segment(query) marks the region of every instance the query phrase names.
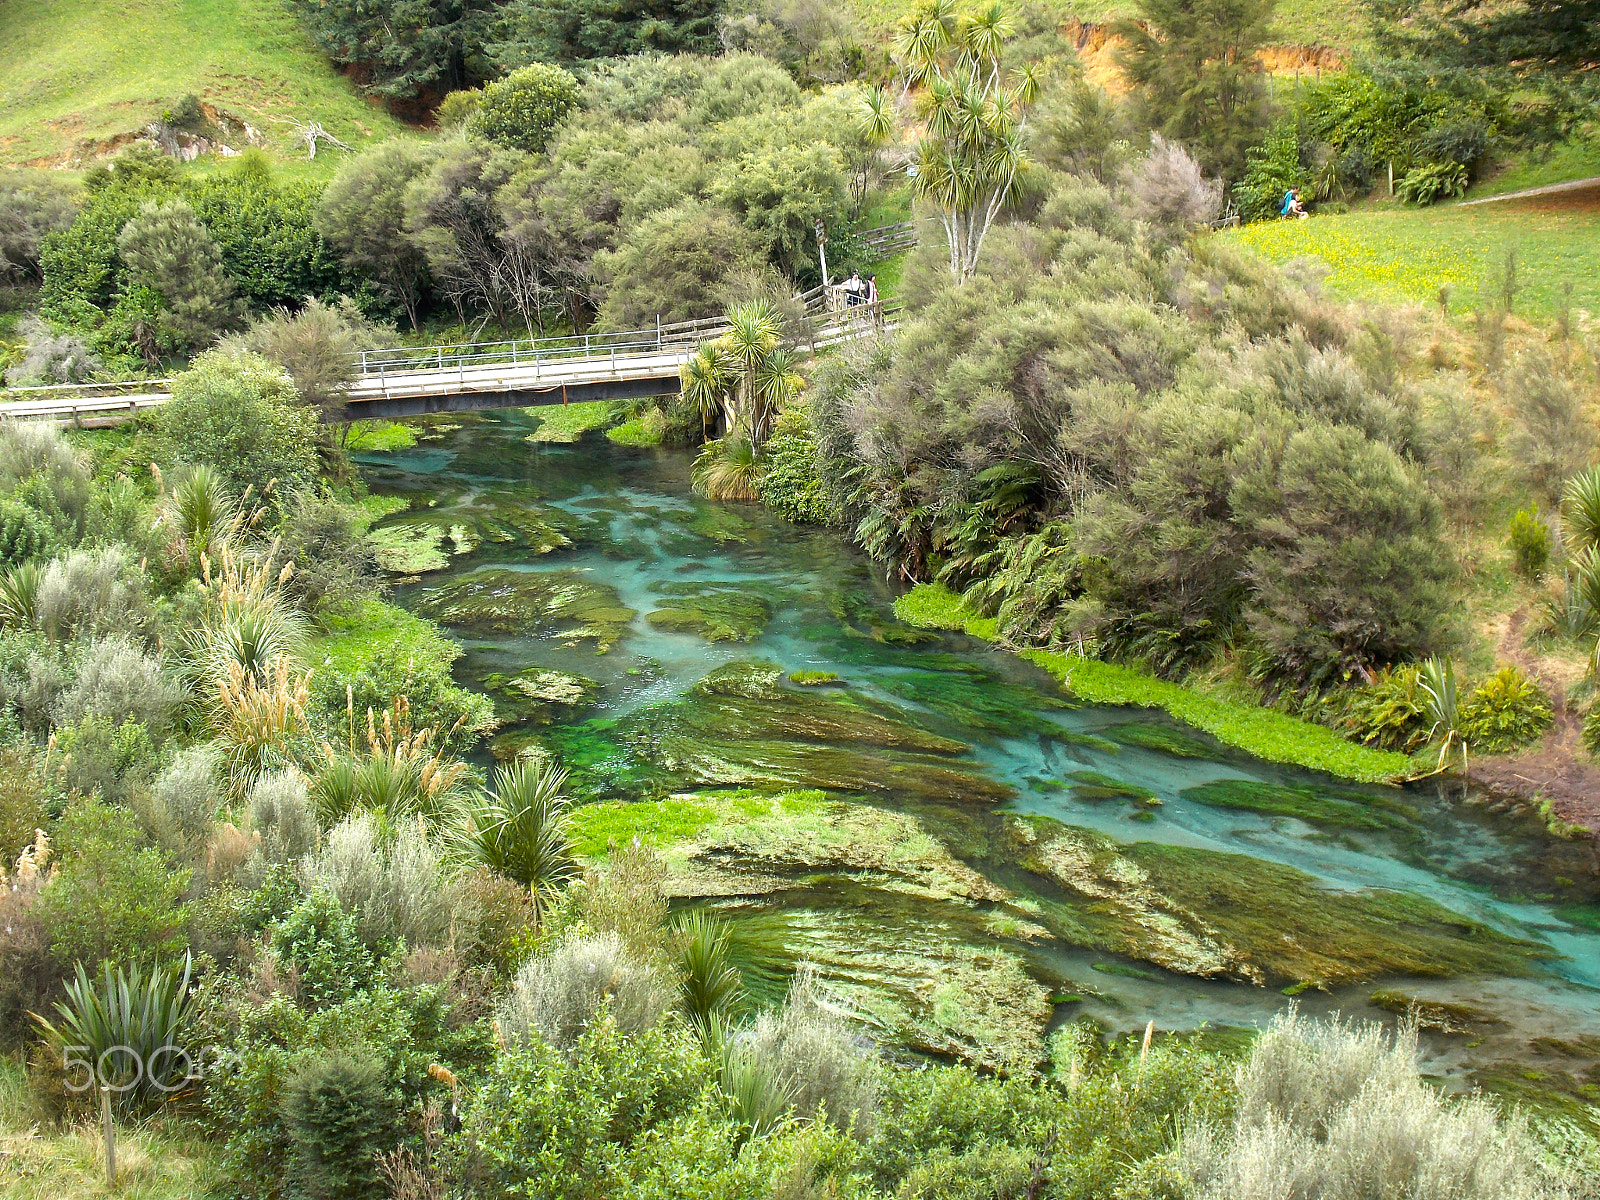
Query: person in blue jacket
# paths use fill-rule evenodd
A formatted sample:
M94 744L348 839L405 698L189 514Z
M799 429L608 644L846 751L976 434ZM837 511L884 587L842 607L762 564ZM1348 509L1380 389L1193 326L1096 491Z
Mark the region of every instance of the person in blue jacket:
M1285 219L1304 218L1308 215L1299 198L1299 188L1292 187L1286 192L1279 215Z

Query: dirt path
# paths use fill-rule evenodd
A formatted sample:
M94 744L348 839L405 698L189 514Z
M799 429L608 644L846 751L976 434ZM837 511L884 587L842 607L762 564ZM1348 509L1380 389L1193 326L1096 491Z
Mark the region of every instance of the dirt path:
M1515 663L1524 673L1537 680L1551 696L1555 718L1551 731L1535 746L1519 754L1481 757L1470 764L1470 777L1495 793L1533 802L1548 800L1554 815L1567 824L1585 826L1600 842L1600 767L1585 750L1581 738L1582 714L1566 705L1566 691L1573 681L1557 660L1541 658L1526 647L1524 633L1530 614L1526 607L1512 614L1498 643L1499 658Z
M1573 193L1600 192L1600 175L1589 178L1542 186L1505 194L1463 201L1454 206L1458 208L1491 203L1560 197ZM1580 201L1594 202L1591 197L1582 194Z

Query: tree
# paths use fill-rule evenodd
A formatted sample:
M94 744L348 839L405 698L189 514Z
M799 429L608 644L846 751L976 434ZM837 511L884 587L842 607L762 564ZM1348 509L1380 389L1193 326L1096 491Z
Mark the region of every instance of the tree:
M1025 114L1038 96L1038 83L1031 67L1015 72L1002 84L1001 62L1005 41L1014 32L998 0L976 13L957 19L946 0L938 0L903 22L894 47L905 89L922 88L916 107L928 130L916 148L915 194L938 207L948 242L950 272L960 284L972 276L991 226L1003 208L1019 197L1021 176L1030 164L1024 149ZM862 120L871 117L870 105Z
M1117 59L1125 75L1138 92L1148 125L1167 138L1192 147L1205 170L1233 181L1242 173L1246 149L1257 141L1267 122L1268 112L1264 78L1257 54L1269 35L1275 0L1141 0L1139 21L1123 20L1112 28L1126 42Z
M42 282L43 274L40 258L43 242L47 234L70 227L76 213L72 194L62 182L40 171L8 171L0 174L0 280L22 278Z
M705 417L720 407L725 430L747 442L752 451L758 450L769 435L777 413L797 396L803 384L794 354L781 345L781 318L771 302L762 299L732 306L727 313L728 331L713 341L701 345L680 372L684 397Z
M379 332L347 298L332 306L313 298L297 313L279 307L253 322L249 329L237 337L237 344L282 368L290 377L302 401L335 418L342 413L344 391L356 379L359 351L376 346Z
M660 316L664 322L711 316L721 309L717 294L720 285L731 276L761 269L766 258L758 237L724 209L693 200L644 218L628 235L615 252L596 255L596 272L604 282L604 297L600 310L600 322L612 329L640 328Z
M164 202L146 201L118 235L117 247L135 285L149 287L161 298L164 319L188 346L209 344L236 319L232 285L223 272L220 249L188 203L177 199Z
M478 110L468 123L468 131L503 146L535 154L542 154L555 130L576 106L578 97L577 81L567 70L537 62L517 70L482 89Z
M369 276L403 306L413 330L418 329L418 309L427 267L426 254L405 234L405 193L410 184L428 170L432 156L420 147L397 140L386 142L346 163L325 190L316 218L317 228L349 268Z
M230 495L241 497L247 488L260 497L270 484L279 496L313 485L317 476L319 431L316 412L299 402L291 378L279 367L256 354L220 348L197 357L190 369L172 380L172 399L158 410L157 432L174 458L190 464L207 463L217 471Z
M747 227L762 237L775 264L793 279L816 269L814 231L818 220L833 229L843 223L848 207L845 177L837 151L819 141L802 146L778 147L744 155L724 169L711 185L712 196L723 206L739 215Z
M411 101L430 95L440 95L491 76L494 70L484 57L485 41L502 0L385 0L380 4L361 0L292 0L293 6L318 46L337 64L354 68L364 90L392 101Z
M1500 69L1538 84L1551 82L1549 77L1585 71L1600 64L1600 0L1523 0L1510 4L1490 4L1482 0L1452 0L1446 4L1420 0L1395 0L1375 6L1381 19L1380 34L1390 47L1411 57L1476 68Z
M540 926L546 900L579 873L568 836L567 799L563 794L568 772L549 761L537 764L525 759L497 770L494 792L481 797L464 827L456 832L456 843L463 856L526 887L533 905L536 931Z
M653 52L664 54L692 53L713 54L719 50L718 31L719 0L511 0L502 19L506 40L499 50L516 61L543 60L570 64Z

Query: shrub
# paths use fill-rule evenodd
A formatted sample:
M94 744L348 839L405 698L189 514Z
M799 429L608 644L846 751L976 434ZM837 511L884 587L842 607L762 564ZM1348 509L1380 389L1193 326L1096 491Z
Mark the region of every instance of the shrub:
M280 307L254 320L246 331L230 340L230 344L276 364L289 375L301 400L336 418L342 414L344 391L357 377L360 350L382 344L381 331L365 318L350 300L343 298L336 304L325 304L313 297L296 313Z
M80 961L66 987L66 1000L55 1005L58 1021L34 1018L67 1087L76 1088L95 1078L114 1087L119 1105L159 1105L192 1088L199 1076L198 1048L189 1044L187 1035L195 1013L195 998L190 988L192 962L187 955L181 963L143 967L136 961L126 969L104 963L102 987L97 988ZM87 1067L73 1065L72 1060L96 1064L92 1077ZM95 1093L92 1087L83 1088L90 1097Z
M146 616L142 577L118 547L109 547L95 552L75 551L49 562L38 576L32 598L32 622L47 637L58 642L120 632L125 634L139 628Z
M448 938L452 913L448 888L444 885L441 854L413 821L400 824L388 838L381 838L377 818L363 812L346 819L329 832L324 847L304 860L300 869L301 881L308 891L325 890L337 900L340 908L355 917L359 936L369 947L386 949L402 941L412 947L438 946Z
M1410 753L1421 747L1428 739L1429 722L1426 713L1427 698L1419 686L1419 670L1414 664L1383 669L1372 684L1351 691L1345 696L1340 725L1364 743L1388 750Z
M159 843L174 853L192 858L198 857L209 839L219 803L218 757L210 747L198 746L181 751L155 779L143 808L145 823Z
M450 92L439 103L434 112L434 123L439 130L446 132L462 129L481 108L482 91L474 89L464 89Z
M176 199L164 202L148 200L118 234L117 246L135 285L149 288L161 298L163 317L186 346L204 346L213 341L237 319L232 284L223 271L221 251L188 202Z
M1542 577L1549 560L1552 542L1549 527L1540 519L1536 507L1533 511L1520 510L1514 514L1509 527L1509 539L1516 569L1525 579L1536 581Z
M1452 162L1434 162L1413 167L1396 185L1396 194L1403 202L1424 206L1429 205L1442 198L1459 196L1465 193L1469 180L1469 171L1463 164Z
M578 96L577 81L571 73L559 67L535 62L483 87L476 114L469 121L470 132L503 145L535 154L542 154L555 130L576 105Z
M789 521L802 524L827 525L830 520L830 513L821 481L818 477L814 461L816 445L808 430L801 432L790 431L780 422L779 431L764 445L757 487L763 505Z
M1486 753L1507 753L1536 739L1552 722L1553 716L1548 697L1536 684L1529 680L1514 666L1506 666L1477 687L1462 706L1460 716L1460 731L1472 747Z
M526 890L519 885L482 867L461 874L456 885L458 925L455 931L457 949L468 967L486 967L502 980L511 978L525 964L533 950L533 911Z
M53 531L50 524L35 508L10 496L2 496L0 500L0 569L18 565L35 558L42 557L49 549L53 539Z
M49 934L38 907L39 894L49 868L50 850L48 838L41 836L19 856L8 848L0 862L0 1043L9 1049L22 1043L32 1033L28 1013L46 1011L49 998L58 991L62 968L51 951Z
M9 421L0 430L0 491L10 492L9 500L32 510L47 524L55 541L64 545L76 544L85 534L87 517L93 498L90 468L84 459L48 423Z
M43 320L32 318L23 323L21 330L25 339L25 348L22 359L5 372L5 382L13 387L35 384L86 382L102 369L102 363L81 335L70 333L56 333Z
M68 184L49 173L36 170L0 171L0 282L27 279L43 282L40 255L44 238L50 233L70 226L75 214L72 191Z
M792 984L786 1004L777 1012L762 1013L748 1028L734 1036L761 1069L784 1086L799 1117L810 1118L821 1112L840 1130L852 1130L861 1138L871 1134L876 1116L878 1081L871 1058L858 1049L850 1023L826 1003L813 968L803 965Z
M90 716L103 717L118 725L129 720L143 725L157 741L164 736L181 696L178 687L163 673L160 662L123 635L112 635L91 641L79 654L72 686L59 700L55 717L59 724L72 724Z
M1222 185L1219 181L1204 178L1199 165L1179 143L1167 141L1155 133L1149 155L1135 168L1130 185L1137 214L1149 222L1182 230L1205 225L1215 218L1220 209Z
M1546 350L1537 347L1522 354L1506 373L1500 389L1511 411L1512 423L1504 444L1514 470L1538 500L1552 504L1559 499L1564 482L1590 464L1595 454L1596 428L1586 414L1579 393Z
M568 937L547 953L531 959L523 966L496 1013L502 1037L509 1046L534 1038L563 1051L574 1051L604 1013L605 1023L624 1033L637 1033L654 1028L673 1004L673 989L657 965L632 957L617 933L603 933L588 937Z
M50 886L41 894L38 911L51 938L53 951L62 962L82 962L95 967L105 960L130 961L144 954L174 959L184 951L188 907L182 900L190 878L189 870L170 870L162 853L143 843L131 813L91 798L77 801L64 814L57 833L59 857Z
M494 792L480 797L466 816L466 823L456 832L456 848L461 855L523 885L531 897L537 930L546 901L578 875L571 847L566 810L569 800L563 795L568 773L552 761L541 763L520 760L509 766L497 769Z
M377 590L379 576L372 546L363 536L351 509L335 500L301 492L287 502L287 510L277 532L280 559L294 562L294 571L285 586L287 592L308 610L329 602L358 599ZM402 692L412 699L414 710L423 697L404 690L379 697L374 690L373 706L385 709ZM447 721L425 720L449 729L454 717Z
M273 929L270 946L279 960L296 971L299 1000L309 1007L318 1008L339 1004L372 986L377 980L377 967L368 948L361 942L354 917L344 912L331 894L321 889L304 897Z
M624 330L648 326L658 315L665 323L710 316L720 311L719 288L729 277L758 270L766 261L760 237L719 206L689 202L647 216L631 229L616 251L596 256L596 270L606 284L599 317L605 328Z
M275 496L290 494L314 484L318 468L317 446L323 441L315 411L299 403L292 381L280 368L257 355L216 350L202 355L172 382L172 399L158 410L156 429L168 452L181 462L213 466L232 496L242 497L248 488L259 497L271 487Z
M627 1194L626 1180L650 1170L647 1158L660 1154L676 1123L711 1108L714 1071L690 1034L670 1026L627 1035L609 1021L599 1021L583 1034L570 1056L538 1041L521 1042L496 1060L492 1072L476 1090L465 1124L481 1155L481 1165L496 1193L559 1200L581 1200L593 1196ZM670 1185L664 1194L685 1194Z
M31 747L25 743L0 747L0 872L9 870L18 855L34 842L36 831L44 827L48 820L43 781Z
M392 1148L401 1129L383 1066L371 1057L340 1051L309 1061L294 1074L283 1092L282 1113L294 1151L290 1173L311 1200L377 1200L385 1194L375 1155Z
M1549 1194L1550 1179L1522 1117L1502 1121L1494 1104L1483 1097L1453 1098L1425 1084L1417 1073L1416 1025L1405 1025L1391 1038L1375 1025L1312 1021L1291 1010L1275 1017L1237 1073L1238 1109L1229 1126L1200 1124L1184 1134L1179 1155L1196 1184L1197 1200L1261 1200L1291 1194L1334 1196L1447 1195L1465 1200L1529 1200Z
M247 799L250 827L258 838L263 858L268 864L281 865L297 861L315 849L319 833L305 780L298 772L280 771L263 774L251 786Z
M758 487L760 464L753 446L747 438L733 433L722 438L708 441L699 452L691 469L692 486L697 493L713 500L753 501L760 498Z
M577 911L585 926L595 933L618 933L630 953L642 960L661 954L670 909L664 890L667 866L658 852L651 846L636 839L628 845L609 848L603 869L587 871L577 897Z
M56 727L53 761L55 784L66 793L95 794L112 803L122 805L137 796L150 782L156 769L157 753L154 742L146 728L137 722L127 721L117 724L105 717L87 716L75 724Z
M698 908L685 913L674 925L679 942L677 961L680 979L680 1003L685 1016L708 1042L716 1042L715 1030L746 999L742 975L734 960L731 926L704 909Z

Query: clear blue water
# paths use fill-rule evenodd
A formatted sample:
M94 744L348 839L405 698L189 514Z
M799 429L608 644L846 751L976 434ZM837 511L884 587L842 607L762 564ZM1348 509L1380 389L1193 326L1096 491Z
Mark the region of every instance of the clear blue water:
M834 671L854 689L900 706L912 722L967 743L982 772L1015 788L1013 809L1095 829L1126 842L1151 841L1247 854L1307 871L1331 889L1390 888L1416 893L1508 934L1543 942L1562 956L1536 979L1387 981L1421 997L1472 1001L1505 1015L1508 1026L1475 1055L1515 1054L1518 1040L1541 1034L1600 1033L1600 951L1592 848L1549 839L1536 821L1493 813L1457 783L1419 783L1399 794L1417 813L1404 834L1318 830L1297 820L1212 807L1186 800L1182 790L1219 779L1248 779L1349 793L1348 785L1257 761L1202 738L1215 758L1183 757L1127 744L1113 751L1039 733L1038 724L1093 736L1131 723L1178 728L1159 713L1091 706L1062 709L1053 680L1013 657L956 635L919 641L891 618L895 587L836 532L794 527L751 505L712 504L690 495L687 452L622 448L594 434L577 445L533 445L522 440L537 422L515 409L433 427L412 450L359 456L360 467L373 491L407 496L435 519L472 521L504 498L541 504L575 544L540 556L516 544L484 542L440 571L397 588L398 602L412 605L441 583L483 569L578 570L611 587L637 615L619 644L602 656L591 643L513 633L489 636L453 630L467 650L457 675L469 687L486 671L516 672L535 665L581 675L598 682L597 704L573 718L616 717L682 694L719 664L755 658L777 661L786 671ZM1136 1025L1153 1016L1165 1027L1256 1022L1288 1001L1274 990L1147 969L1148 979L1100 975L1090 1009L1113 1024ZM770 600L773 618L751 643L709 641L652 627L644 618L661 600L660 585L687 581L737 584ZM971 679L1027 709L1010 727L1034 730L1020 736L907 700L895 677L930 671ZM1096 771L1148 789L1164 802L1145 820L1130 803L1081 800L1038 784L1080 770ZM1029 950L1041 974L1080 979L1109 956L1055 942ZM1369 985L1301 996L1306 1007L1366 1011ZM1475 1059L1458 1041L1435 1048L1445 1068ZM893 807L892 793L873 800Z

